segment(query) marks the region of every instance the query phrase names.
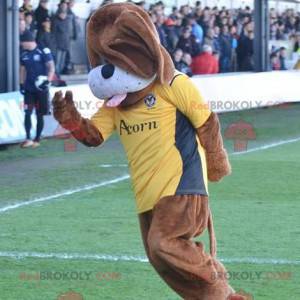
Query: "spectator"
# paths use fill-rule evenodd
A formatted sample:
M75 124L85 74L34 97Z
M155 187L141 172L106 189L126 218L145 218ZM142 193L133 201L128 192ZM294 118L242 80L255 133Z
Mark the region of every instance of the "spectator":
M173 19L169 18L165 21L164 25L164 29L166 34L167 45L167 49L169 53L172 53L175 49L179 39L179 37L176 30L175 25L176 24Z
M213 51L219 53L220 53L220 38L219 40L220 34L220 28L219 26L215 26L214 29L213 46Z
M189 75L187 76L192 76L192 73L190 68L189 65L191 61L191 57L186 55L188 53L184 53L182 50L182 49L177 48L174 52L172 57L174 63L175 69L183 73Z
M193 74L195 75L206 74L215 74L219 72L219 63L215 56L211 53L213 53L212 47L209 45L204 45L203 48L203 52L192 59L191 69Z
M176 69L181 72L182 72L183 64L182 60L183 56L183 52L181 48L180 50L179 48L175 50L173 54L173 60L175 68Z
M200 43L197 43L197 42L195 38L192 34L192 30L190 26L188 26L184 28L182 33L180 37L176 47L182 49L184 53L185 52L189 53L192 56L194 56L198 54L200 50Z
M78 31L77 21L77 17L73 11L74 4L74 0L69 0L67 8L67 14L70 25L70 37L72 40L76 40L77 39Z
M58 5L58 10L61 9L59 10L67 11L68 9L68 0L60 0L60 3Z
M196 10L196 14L198 18L197 17L197 22L202 28L205 34L210 26L209 27L210 20L214 17L211 13L211 12L210 8L206 7L201 11L202 10L198 10L200 9Z
M271 24L270 29L270 40L276 40L277 36L277 23L273 23L275 24Z
M196 22L196 18L191 14L187 16L188 21L187 24L189 27L190 25L192 29L192 33L195 38L198 44L203 42L203 30L201 26Z
M180 12L183 17L184 17L188 16L191 12L191 7L188 5L182 5L180 9Z
M254 33L250 31L246 33L243 37L239 39L239 43L237 49L237 57L238 67L239 71L253 71L254 67L253 56L254 53L253 46Z
M154 7L154 11L158 16L160 15L164 15L164 9L165 9L164 5L162 1L159 1L155 3Z
M234 25L230 27L230 33L232 40L232 49L231 66L231 71L235 72L236 70L237 72L237 56L236 52L238 44L238 40L239 38L237 34L237 32L236 25L235 27Z
M290 16L285 22L285 32L288 33L294 33L296 29L297 25L296 24L296 18L292 16Z
M174 21L175 21L179 13L178 7L177 6L173 6L172 8L172 12L169 16L169 18L170 18Z
M202 3L200 2L202 1L196 1L195 3L195 7L196 9L200 9L201 10Z
M219 60L220 67L220 71L223 72L227 72L231 71L232 50L232 38L229 34L228 26L223 24L221 34L219 38L220 48L220 62Z
M23 4L22 5L19 9L19 12L24 14L25 15L27 13L32 13L33 11L32 5L31 4L31 0L23 0Z
M190 77L194 75L193 74L190 65L191 67L192 59L192 58L190 54L188 53L183 53L183 55L182 59L184 66L183 64L182 72Z
M240 35L241 37L245 36L249 36L248 35L249 32L253 32L254 30L254 23L251 21L250 21L246 23L245 24L243 27L243 29Z
M57 74L60 75L64 69L66 58L67 53L70 49L70 45L69 32L68 25L69 23L67 17L67 11L59 8L54 18L53 23L53 33L57 47L56 50L56 61L55 65Z
M160 14L156 15L156 21L155 23L157 31L158 32L161 44L166 48L168 48L167 35L164 26L165 20L165 16L163 14Z
M181 36L183 28L182 27L183 17L179 14L178 14L175 20L175 24L174 28L175 34L176 32L177 42L178 42L180 36Z
M40 0L38 8L35 10L34 14L36 23L37 33L37 37L38 39L40 34L43 30L43 28L42 24L46 18L50 18L49 13L47 6L48 6L48 0Z
M41 134L44 126L44 121L43 116L49 113L49 91L48 86L54 74L54 62L50 50L47 48L38 48L33 35L30 31L25 30L20 37L21 46L23 50L21 54L20 63L21 61L20 70L20 92L24 95L25 113L25 122L26 140L21 144L21 148L36 147L40 145ZM35 109L37 120L36 136L32 142L30 133L31 129L31 116L33 109Z
M280 70L280 64L278 52L274 52L276 53L272 53L270 57L271 61L271 69L274 70Z
M32 32L32 33L35 37L35 26L33 20L33 16L32 12L26 12L24 16L25 17L26 29Z
M287 70L286 63L286 48L284 47L280 47L279 52L279 58L280 66L280 70Z
M51 31L51 22L50 18L47 18L43 21L42 26L42 30L37 40L38 45L43 48L49 48L51 51L53 57L55 58L56 56L56 41L54 36L52 32Z
M70 45L72 40L75 41L77 38L77 33L78 35L77 28L77 18L72 9L74 5L74 0L69 0L69 2L67 2L67 8L66 6L67 12L67 18L69 23L68 26L69 33ZM67 51L66 56L65 64L64 68L63 73L68 74L72 73L74 72L74 68L71 57L71 48Z
M287 38L285 31L285 27L284 23L283 23L280 21L279 20L277 27L276 36L276 40L286 40Z
M204 45L208 45L211 46L212 49L215 50L214 47L214 29L210 28L208 28L208 29L205 36L204 41Z
M298 33L297 35L296 33L295 40L293 48L293 52L299 53L300 55L300 33Z
M24 19L20 19L19 22L19 33L22 34L23 34L26 29L26 23Z

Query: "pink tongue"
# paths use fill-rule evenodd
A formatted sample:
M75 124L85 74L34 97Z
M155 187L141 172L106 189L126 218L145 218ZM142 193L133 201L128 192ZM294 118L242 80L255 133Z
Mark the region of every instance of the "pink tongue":
M126 98L127 94L122 94L118 95L115 95L110 99L106 102L106 106L111 107L115 107L117 106Z

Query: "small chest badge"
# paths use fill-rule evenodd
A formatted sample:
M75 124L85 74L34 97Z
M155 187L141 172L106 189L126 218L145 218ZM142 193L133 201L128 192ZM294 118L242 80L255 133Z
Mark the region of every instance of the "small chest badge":
M41 56L39 54L35 54L33 57L33 60L36 61L41 61Z
M155 94L150 93L152 94L149 94L145 97L144 101L145 103L148 108L152 108L155 104L156 103L156 99L154 95Z

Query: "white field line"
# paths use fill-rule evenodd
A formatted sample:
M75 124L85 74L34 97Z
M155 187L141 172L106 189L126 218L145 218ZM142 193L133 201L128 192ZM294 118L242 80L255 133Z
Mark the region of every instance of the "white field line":
M101 164L98 166L104 168L119 167L128 167L128 165L126 164Z
M59 198L65 196L71 195L79 192L86 191L101 187L106 186L123 181L129 178L131 176L127 175L122 176L118 177L117 178L101 182L97 184L93 184L84 186L76 189L67 190L60 193L55 194L26 201L6 206L0 208L0 213L2 213L6 212L10 210L16 209L20 207L26 206L37 203L44 202Z
M280 141L275 143L267 144L260 147L253 148L245 151L237 152L233 152L229 154L231 155L241 155L253 152L255 152L272 148L287 144L288 144L300 141L300 137L296 138L287 140Z
M66 253L54 253L32 252L15 252L5 251L0 253L0 257L19 259L30 258L50 259L52 258L56 259L69 260L90 260L113 261L121 261L138 262L145 263L149 260L145 257L140 256L120 255L93 254ZM300 260L275 259L265 258L246 257L244 258L220 258L220 261L225 263L240 264L273 265L300 265Z

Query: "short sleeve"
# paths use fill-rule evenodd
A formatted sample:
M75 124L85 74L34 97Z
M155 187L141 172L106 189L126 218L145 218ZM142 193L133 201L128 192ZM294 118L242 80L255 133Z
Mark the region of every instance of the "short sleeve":
M24 54L23 52L20 56L20 65L25 66L24 59Z
M114 108L102 107L97 111L97 113L92 116L91 120L93 124L94 125L95 125L100 132L104 140L104 141L108 139L115 129L114 110Z
M170 83L171 93L171 102L188 118L195 128L201 127L207 120L211 113L208 104L206 103L201 95L199 90L193 82L189 77L183 74L178 74L172 79L174 80Z
M42 53L43 51L43 58L44 62L46 62L53 61L53 57L50 49L48 48L43 48Z

